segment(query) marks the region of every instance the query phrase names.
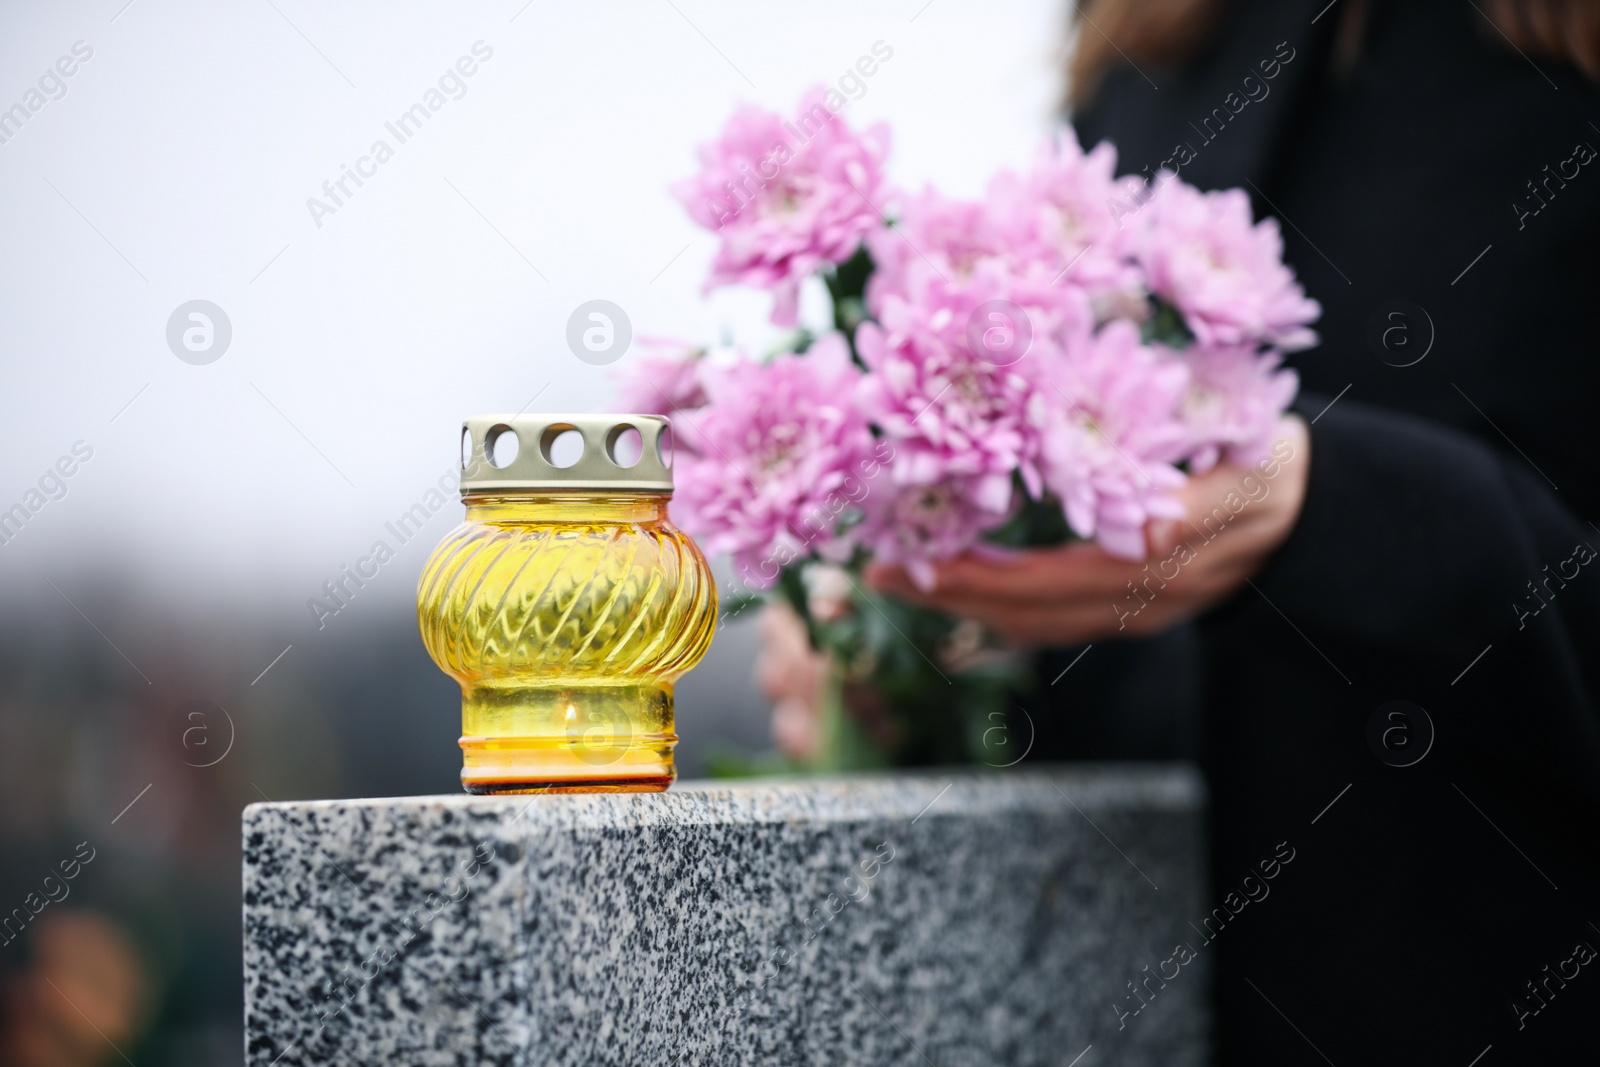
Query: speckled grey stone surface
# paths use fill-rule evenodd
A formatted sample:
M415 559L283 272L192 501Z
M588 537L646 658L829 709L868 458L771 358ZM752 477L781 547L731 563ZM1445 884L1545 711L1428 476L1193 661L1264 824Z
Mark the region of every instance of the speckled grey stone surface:
M1204 1062L1208 1043L1206 954L1182 967L1171 961L1176 943L1195 940L1187 920L1202 913L1203 787L1190 769L1142 766L679 785L666 794L482 798L463 796L256 804L243 813L247 1061L254 1067L324 1064L468 1065L936 1064L1105 1065L1181 1067Z

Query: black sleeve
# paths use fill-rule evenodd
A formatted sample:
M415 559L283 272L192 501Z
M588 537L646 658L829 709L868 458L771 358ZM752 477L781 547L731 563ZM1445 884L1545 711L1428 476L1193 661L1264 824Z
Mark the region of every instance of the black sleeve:
M1565 509L1558 489L1522 456L1417 418L1367 407L1345 398L1327 409L1328 397L1305 396L1296 406L1311 425L1310 471L1303 510L1293 532L1255 581L1259 593L1306 634L1387 647L1426 661L1473 666L1461 683L1442 678L1439 692L1487 707L1483 723L1466 738L1473 747L1559 777L1594 802L1600 798L1600 727L1595 708L1600 655L1600 532Z

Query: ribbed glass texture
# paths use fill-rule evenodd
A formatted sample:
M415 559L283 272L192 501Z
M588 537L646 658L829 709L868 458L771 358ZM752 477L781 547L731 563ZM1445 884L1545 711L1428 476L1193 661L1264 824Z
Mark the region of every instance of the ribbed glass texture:
M525 494L469 496L467 520L437 546L419 581L418 614L424 644L435 661L463 690L463 785L474 793L662 790L675 778L673 686L707 651L715 628L717 596L707 562L692 541L668 521L664 494Z

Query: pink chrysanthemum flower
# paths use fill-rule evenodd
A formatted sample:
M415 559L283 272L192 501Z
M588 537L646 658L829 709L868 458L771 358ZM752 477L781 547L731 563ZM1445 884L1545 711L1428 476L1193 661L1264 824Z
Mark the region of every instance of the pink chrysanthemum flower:
M1136 243L1134 227L1123 228L1114 205L1137 205L1142 184L1137 178L1114 180L1115 153L1107 144L1085 155L1070 134L1042 150L1033 169L1021 176L1004 172L996 177L983 201L950 199L931 189L895 201L900 213L894 227L869 234L868 243L876 268L867 288L867 306L881 318L894 296L931 311L978 291L981 299L1003 299L1071 328L1145 306L1142 270L1129 258Z
M854 254L865 235L884 225L875 206L883 189L882 163L888 151L889 132L882 123L860 134L826 107L824 90L816 88L805 97L795 121L746 105L735 112L718 140L698 149L703 172L673 188L695 222L718 233L721 239L706 288L738 283L775 291L774 323L795 324L800 281L829 265L843 262Z
M896 296L916 302L933 299L964 286L983 264L1004 264L1005 243L986 202L947 198L930 187L919 195L903 195L899 201L900 213L893 228L878 229L867 236L867 246L876 267L867 287L867 304L875 313L881 314L886 298Z
M1307 298L1282 258L1282 240L1275 218L1253 224L1249 199L1242 190L1203 193L1175 178L1160 181L1143 213L1149 216L1140 230L1139 258L1145 269L1150 289L1176 306L1201 344L1270 344L1291 352L1317 343L1317 335L1307 326L1321 314L1318 302Z
M932 590L936 576L935 565L964 553L979 544L984 534L1003 524L1013 513L1009 504L998 512L976 503L985 493L968 479L950 478L929 484L887 484L873 489L865 519L854 533L857 540L870 551L877 562L901 566L920 589Z
M729 552L743 578L752 588L767 588L776 580L780 568L815 551L825 555L840 550L839 522L868 492L867 483L877 470L873 439L865 419L850 401L861 377L840 334L820 338L805 355L782 355L765 364L746 361L727 367L710 367L703 373L708 405L676 422L678 437L690 441L694 452L679 457L673 511L708 552Z
M897 297L886 297L880 324L866 322L857 330L857 348L868 372L857 389L861 410L893 444L897 454L891 469L897 485L927 485L958 477L975 506L994 515L1010 508L1013 472L1020 473L1031 493L1043 486L1037 466L1037 432L1028 415L1037 391L1038 363L1048 360L1060 317L1050 309L1023 308L1008 302L987 300L988 294L1007 291L998 280L957 292L925 291L933 302L915 305Z
M1190 459L1192 473L1206 473L1223 457L1245 466L1257 462L1270 450L1279 419L1298 391L1298 377L1293 370L1280 369L1281 355L1274 351L1258 353L1250 346L1195 347L1184 352L1182 358L1191 370L1190 382L1180 406L1180 415L1191 433Z
M1186 481L1176 466L1190 440L1189 430L1175 413L1188 385L1189 371L1179 359L1142 344L1135 326L1119 319L1065 349L1063 358L1048 365L1046 404L1041 427L1041 464L1047 488L1061 500L1069 524L1079 536L1097 541L1109 554L1128 559L1142 559L1148 549L1143 527L1152 518L1183 518L1183 509L1169 494Z
M701 377L707 349L674 339L640 337L639 343L643 351L618 379L618 403L621 410L636 413L671 416L680 411L697 409L707 402Z
M1115 178L1117 151L1106 141L1085 154L1070 128L1042 147L1032 168L1021 176L1002 171L992 182L986 199L1009 258L1033 267L1053 284L1081 285L1093 291L1123 291L1138 286L1139 272L1130 261L1137 228L1125 224L1123 215L1135 215L1144 184L1138 177Z

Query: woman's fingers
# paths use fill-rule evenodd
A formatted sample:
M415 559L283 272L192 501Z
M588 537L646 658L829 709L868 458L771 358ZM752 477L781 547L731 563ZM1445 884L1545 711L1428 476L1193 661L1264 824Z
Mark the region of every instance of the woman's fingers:
M1278 437L1292 446L1287 454L1253 468L1222 464L1188 482L1175 495L1187 515L1183 520L1156 520L1145 527L1149 557L1136 563L1113 557L1093 543L1079 542L1056 547L1015 551L977 550L936 566L933 588L921 589L901 568L874 564L865 572L869 586L907 602L977 621L992 631L1019 642L1038 644L1064 643L1155 632L1210 608L1241 588L1290 532L1303 499L1310 444L1304 423L1291 417L1280 424Z
M952 597L983 597L1009 600L1072 599L1087 595L1105 596L1113 593L1141 573L1142 565L1112 558L1096 545L1081 542L1053 548L1028 550L1006 558L968 554L937 566L935 588L923 591L901 568L872 565L866 573L871 587L916 603Z
M1027 646L1062 646L1121 636L1133 636L1147 631L1145 627L1155 616L1147 611L1144 615L1128 607L1120 610L1109 602L1066 607L1030 606L999 610L992 605L954 613L978 622L991 632L1012 643Z
M777 746L792 758L802 760L814 759L820 747L819 699L828 664L827 657L814 651L810 646L804 622L782 602L770 602L760 616L762 647L755 666L756 683L773 706L772 733Z
M941 584L932 592L923 592L902 575L890 573L877 576L875 586L901 600L958 617L973 619L999 635L1020 643L1045 644L1147 634L1199 613L1242 585L1254 552L1239 553L1220 547L1220 542L1183 557L1171 556L1137 567L1119 560L1099 559L1068 574L1051 573L1062 566L1058 552L1029 553L1043 557L1024 565L1002 565L998 572L981 565L966 568L960 583ZM1240 547L1257 539L1230 529L1228 539ZM1020 576L1029 580L1020 585L1014 580Z
M777 703L787 699L813 700L818 677L825 668L825 659L811 648L804 624L786 605L774 602L763 610L760 617L761 645L754 672L757 685L769 701Z

